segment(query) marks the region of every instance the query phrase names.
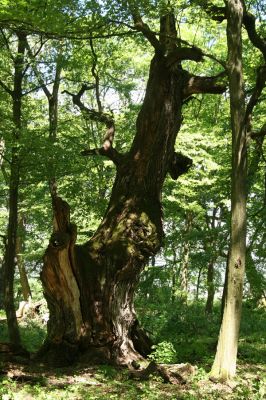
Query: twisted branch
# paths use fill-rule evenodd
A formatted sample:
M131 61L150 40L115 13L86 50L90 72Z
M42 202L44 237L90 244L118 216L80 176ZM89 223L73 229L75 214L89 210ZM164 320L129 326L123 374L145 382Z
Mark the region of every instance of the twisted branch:
M77 94L74 94L66 90L62 91L72 97L73 104L77 106L80 110L85 119L87 119L105 124L106 128L106 133L104 137L102 147L95 149L87 149L81 152L82 156L99 155L105 156L113 161L117 165L120 163L122 155L113 147L113 143L115 131L115 125L113 117L109 114L89 108L80 100L85 91L95 89L96 85L95 84L91 85L83 84L81 88Z

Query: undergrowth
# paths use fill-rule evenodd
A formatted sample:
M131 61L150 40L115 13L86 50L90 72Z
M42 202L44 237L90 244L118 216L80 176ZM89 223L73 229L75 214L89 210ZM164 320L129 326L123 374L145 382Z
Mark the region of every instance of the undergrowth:
M160 378L153 377L148 381L137 381L131 379L127 370L117 369L110 366L96 366L82 369L77 365L68 370L60 369L48 371L43 366L38 373L36 366L30 364L20 368L10 365L7 372L3 365L0 377L0 400L19 400L90 399L157 400L161 399L182 400L211 399L262 400L266 395L266 372L265 368L266 352L265 328L266 324L266 314L264 309L250 308L249 304L244 304L239 346L238 365L238 373L235 386L231 388L225 385L215 384L209 381L208 374L214 357L219 328L220 316L219 304L215 304L212 316L205 316L204 305L200 303L194 303L186 305L177 302L169 305L165 302L147 304L140 298L135 301L139 319L152 336L155 344L150 359L164 363L183 363L188 362L197 366L195 374L187 384L179 386L164 384ZM24 345L30 351L36 351L40 346L45 338L46 328L40 318L27 318L20 322L20 329ZM5 321L0 321L0 342L7 341L7 331ZM31 375L32 379L22 378Z

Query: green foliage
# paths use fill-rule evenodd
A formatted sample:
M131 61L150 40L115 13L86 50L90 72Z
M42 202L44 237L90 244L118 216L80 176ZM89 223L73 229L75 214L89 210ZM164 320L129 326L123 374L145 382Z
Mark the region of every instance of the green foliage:
M22 320L19 325L22 342L23 346L30 352L34 353L39 349L43 342L45 338L46 334L46 326L42 319L41 313L39 316L34 316L30 315ZM8 333L6 323L2 320L0 323L0 342L8 342Z
M176 356L176 351L173 346L174 345L170 342L164 341L152 346L153 352L149 355L149 359L160 363L175 363L177 357Z

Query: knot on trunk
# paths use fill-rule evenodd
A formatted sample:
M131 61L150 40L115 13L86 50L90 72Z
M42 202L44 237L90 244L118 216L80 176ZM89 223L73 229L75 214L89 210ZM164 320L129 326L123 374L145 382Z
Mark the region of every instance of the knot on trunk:
M51 235L50 242L49 241L51 247L61 249L66 247L68 244L71 238L71 236L69 233L57 231L58 232L55 232Z
M168 171L172 179L176 180L179 176L187 172L188 172L189 168L192 166L193 162L189 157L182 155L184 154L174 152L172 159L170 163Z

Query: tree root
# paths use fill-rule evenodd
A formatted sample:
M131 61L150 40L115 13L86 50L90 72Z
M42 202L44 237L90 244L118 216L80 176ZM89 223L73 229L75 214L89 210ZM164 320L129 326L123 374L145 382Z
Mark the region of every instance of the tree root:
M193 375L195 371L195 367L189 364L173 364L175 365L158 364L152 360L149 365L145 369L141 370L132 370L129 375L134 379L145 380L149 380L151 375L159 376L163 379L164 383L169 383L177 385L182 385L186 384L188 379L189 375ZM133 364L132 366L136 368Z

